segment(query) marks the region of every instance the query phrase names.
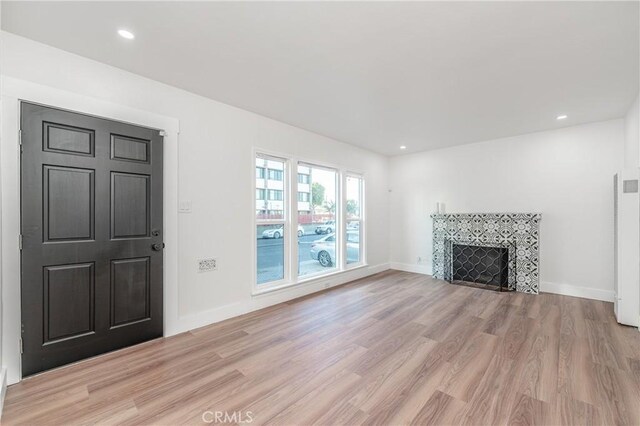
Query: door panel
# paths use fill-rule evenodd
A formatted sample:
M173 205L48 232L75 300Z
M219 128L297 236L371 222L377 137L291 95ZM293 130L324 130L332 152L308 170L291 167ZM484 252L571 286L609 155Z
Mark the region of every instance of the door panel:
M112 327L136 321L148 319L150 310L149 307L149 276L150 258L141 258L112 261L112 271L111 275L112 279L112 317L111 325Z
M68 126L55 123L44 122L43 143L45 151L58 152L68 154L85 155L94 156L94 145L95 133L91 130Z
M94 233L94 170L63 167L56 167L45 165L43 172L44 204L43 227L46 241L93 239Z
M162 336L162 251L154 251L151 246L162 247L162 139L160 131L23 102L21 106L22 153L21 162L21 231L23 238L21 296L22 302L23 376L157 337Z
M150 202L149 185L150 176L120 173L112 172L111 202L112 210L112 238L149 237L149 206Z
M140 139L130 138L120 135L111 135L112 145L111 144L112 154L112 159L127 161L142 162L147 163L149 159L148 154L148 146L151 141Z
M94 302L95 270L93 262L81 264L45 267L44 278L44 327L45 335L43 343L47 344L62 338L68 338L89 333L94 331Z

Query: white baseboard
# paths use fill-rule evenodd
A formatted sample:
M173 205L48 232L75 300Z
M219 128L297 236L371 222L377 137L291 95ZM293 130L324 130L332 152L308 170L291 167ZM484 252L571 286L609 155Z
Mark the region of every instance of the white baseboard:
M547 282L540 282L540 291L543 292L552 293L571 296L609 302L614 302L614 290L609 290L595 289L586 287L574 286L575 285Z
M407 272L420 273L418 274L432 275L432 270L431 265L408 264L396 262L390 262L390 269L398 270Z
M613 291L576 286L568 284L561 284L549 282L541 282L540 287L540 292L545 292L571 296L590 299L610 302L614 302L614 293ZM397 262L390 262L390 269L428 275L432 275L431 265L408 264Z
M280 290L255 296L250 300L229 304L210 310L180 317L176 329L167 331L164 335L169 336L184 332L215 323L284 302L333 287L391 269L388 263L371 266L367 266L307 282Z
M7 386L7 369L3 366L0 372L0 420L1 418L6 394Z

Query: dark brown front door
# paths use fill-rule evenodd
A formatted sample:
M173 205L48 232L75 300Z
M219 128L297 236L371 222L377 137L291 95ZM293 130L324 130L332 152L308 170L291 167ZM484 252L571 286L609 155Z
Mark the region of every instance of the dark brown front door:
M21 218L22 250L21 254L22 370L24 376L157 337L163 334L162 303L163 236L162 222L162 139L160 131L23 102L21 106Z

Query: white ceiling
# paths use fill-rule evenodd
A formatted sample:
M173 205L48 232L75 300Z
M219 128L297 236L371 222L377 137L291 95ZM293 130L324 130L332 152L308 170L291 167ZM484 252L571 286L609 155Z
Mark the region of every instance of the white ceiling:
M639 74L639 3L589 2L474 2L470 3L326 2L194 2L2 2L2 29L324 135L390 155L400 154L400 144L414 152L623 116L637 94ZM118 28L129 28L137 37L131 42L115 34ZM569 119L559 122L554 117L568 113Z

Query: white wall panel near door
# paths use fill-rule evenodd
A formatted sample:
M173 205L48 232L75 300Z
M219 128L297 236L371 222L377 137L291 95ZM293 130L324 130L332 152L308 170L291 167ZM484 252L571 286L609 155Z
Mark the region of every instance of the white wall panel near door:
M640 238L640 194L639 190L640 174L640 169L635 168L622 171L615 175L614 187L615 191L615 204L614 208L615 220L615 299L614 304L617 321L622 324L639 326L640 298L640 248L639 244Z

